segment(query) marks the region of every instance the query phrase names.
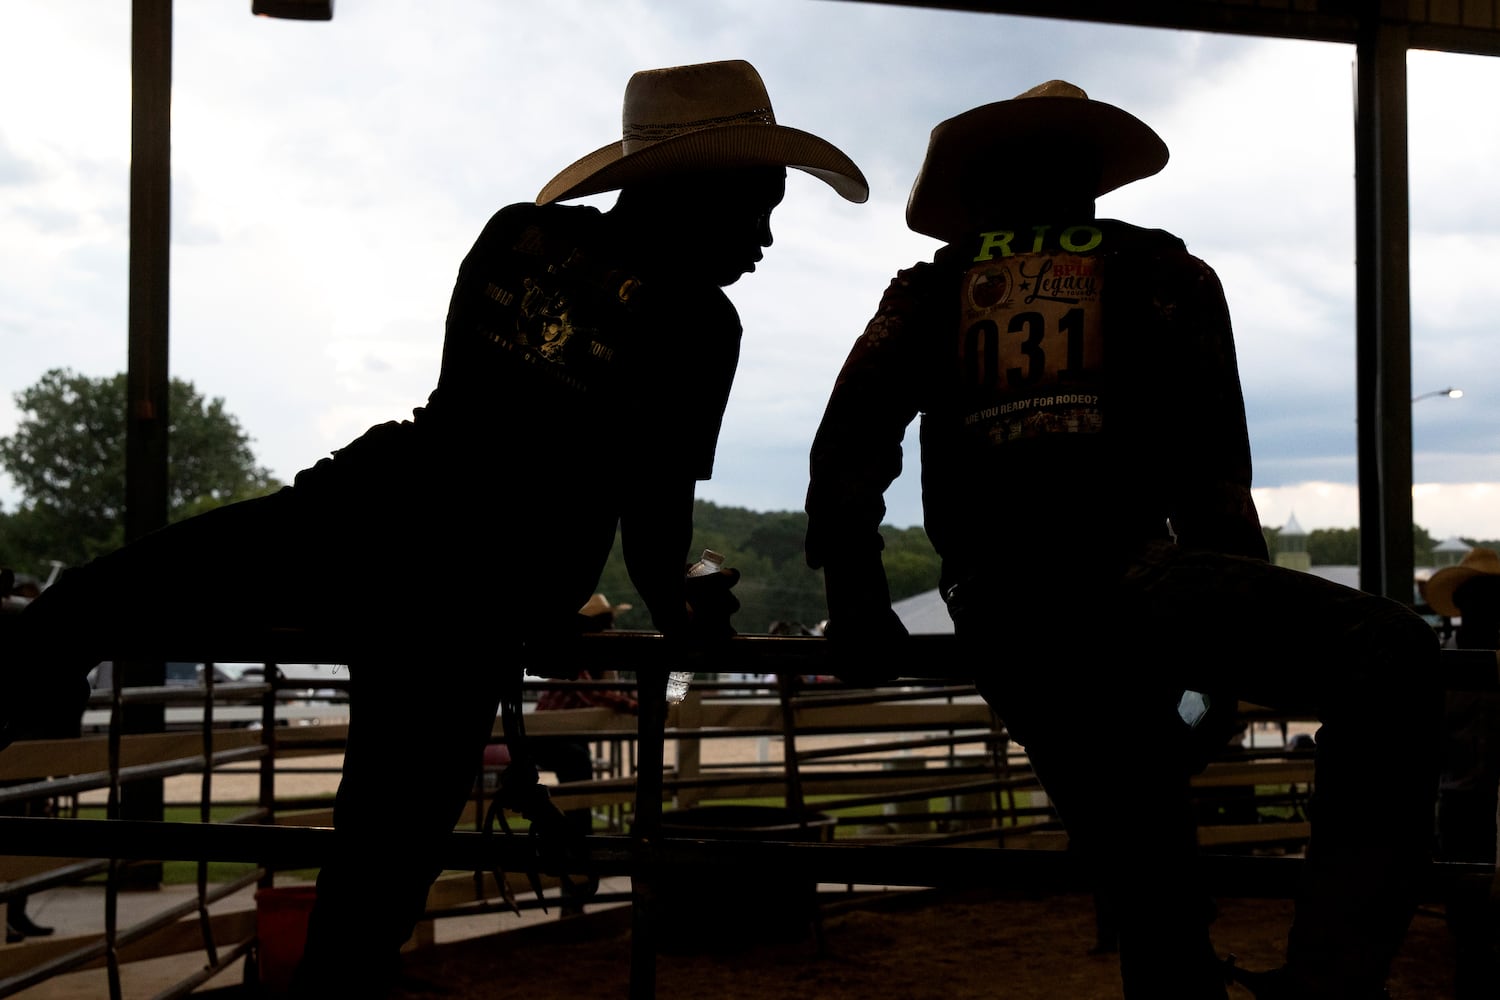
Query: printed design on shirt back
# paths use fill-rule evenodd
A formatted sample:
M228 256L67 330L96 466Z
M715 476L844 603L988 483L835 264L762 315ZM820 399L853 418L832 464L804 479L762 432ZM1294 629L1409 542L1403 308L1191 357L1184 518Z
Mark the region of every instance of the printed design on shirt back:
M1103 341L1101 307L1103 284L1101 259L1075 250L1096 248L1101 239L1097 227L1064 228L1061 238L1049 239L1049 226L1022 235L1029 252L1013 253L1014 234L983 234L980 248L963 278L958 343L960 389L965 402L961 420L967 432L983 434L992 445L1056 434L1091 434L1102 430Z
M586 391L594 384L596 373L615 362L620 332L630 329L621 315L641 283L631 274L617 269L601 273L577 248L562 254L547 254L536 230L528 230L516 246L517 251L535 253L539 260L520 277L518 292L505 294L502 304L513 302L513 322L490 330L490 340L519 360L577 390Z

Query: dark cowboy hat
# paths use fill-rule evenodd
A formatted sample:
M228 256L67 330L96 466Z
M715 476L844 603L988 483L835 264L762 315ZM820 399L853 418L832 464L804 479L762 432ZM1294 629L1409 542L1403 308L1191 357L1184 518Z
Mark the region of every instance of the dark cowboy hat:
M860 204L868 199L868 183L859 168L842 152L823 139L806 132L777 124L765 86L757 70L745 60L732 60L641 71L631 76L624 96L622 138L575 161L545 185L535 201L541 204L622 188L636 182L693 169L759 166L791 166L819 177L846 199Z
M907 226L917 232L949 242L973 227L969 204L964 204L961 180L969 164L993 156L998 163L1024 156L1040 156L1043 166L1049 142L1052 138L1093 155L1100 169L1096 197L1133 181L1159 172L1168 161L1168 150L1158 134L1138 118L1115 106L1089 99L1084 90L1064 81L1053 79L1008 100L980 106L943 121L932 129L927 154L914 184L906 211Z
M1495 550L1484 547L1474 547L1466 554L1458 564L1437 570L1426 583L1424 594L1428 604L1437 614L1450 617L1462 615L1454 601L1454 595L1461 585L1477 576L1488 575L1500 575L1500 555Z

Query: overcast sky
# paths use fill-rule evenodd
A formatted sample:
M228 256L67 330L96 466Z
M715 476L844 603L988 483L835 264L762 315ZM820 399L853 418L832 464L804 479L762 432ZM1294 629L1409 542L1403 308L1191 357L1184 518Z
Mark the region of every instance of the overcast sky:
M808 447L836 372L894 270L930 256L937 244L904 228L904 205L934 123L1058 77L1151 123L1172 151L1165 171L1100 199L1099 214L1173 231L1220 273L1234 320L1263 522L1280 527L1293 513L1305 529L1356 526L1353 123L1353 47L820 0L338 0L331 23L254 19L248 0L195 0L175 4L170 371L239 418L260 463L284 481L380 421L407 418L435 385L446 307L457 265L494 210L531 199L562 166L619 136L623 86L636 69L744 57L762 72L779 122L823 135L859 162L873 188L869 203L853 206L813 177L793 170L765 262L729 290L746 326L742 363L724 426L715 475L698 494L717 503L765 511L802 509ZM126 370L130 123L130 5L116 0L7 0L0 50L0 437L16 428L15 394L55 367L102 378ZM1414 403L1415 521L1437 537L1500 538L1500 282L1494 276L1500 257L1500 122L1483 96L1500 92L1500 60L1416 51L1409 56L1413 395L1458 385L1466 394ZM908 437L908 470L888 494L888 522L920 523L914 430ZM629 447L630 427L599 427L600 438ZM14 511L20 495L0 476L0 505Z

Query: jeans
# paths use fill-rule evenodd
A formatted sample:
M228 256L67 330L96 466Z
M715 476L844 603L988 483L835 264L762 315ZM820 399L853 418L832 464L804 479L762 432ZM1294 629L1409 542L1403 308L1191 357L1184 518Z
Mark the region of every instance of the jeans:
M1226 996L1209 933L1214 907L1195 876L1196 828L1188 782L1230 729L1189 729L1175 711L1183 690L1205 692L1215 704L1233 706L1237 699L1318 718L1315 791L1309 806L1312 831L1287 950L1287 968L1298 983L1324 997L1357 996L1380 989L1414 912L1422 874L1431 857L1442 701L1435 630L1405 605L1259 560L1188 550L1165 541L1149 543L1119 572L1091 572L1067 560L1020 578L961 581L949 594L957 638L981 691L1025 750L1076 847L1118 910L1122 978L1127 998Z
M425 442L412 422L379 424L343 451L299 474L294 485L271 495L230 504L168 526L80 567L71 568L27 607L7 633L4 709L25 708L27 718L79 718L83 703L48 708L49 703L76 700L77 685L93 665L127 651L181 658L235 648L237 635L254 640L273 627L314 628L350 665L350 729L334 817L336 847L321 869L299 985L309 996L327 988L374 991L393 976L400 949L423 912L442 849L472 790L506 676L519 680L518 636L536 606L557 606L571 615L592 590L593 577L577 582L581 597L536 584L545 555L528 524L469 516L489 511L490 472L445 465L452 456Z

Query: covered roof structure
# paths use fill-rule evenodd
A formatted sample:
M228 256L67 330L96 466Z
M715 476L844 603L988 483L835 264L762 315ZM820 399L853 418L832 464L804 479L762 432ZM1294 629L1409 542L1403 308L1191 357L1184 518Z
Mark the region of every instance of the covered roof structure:
M1413 575L1411 365L1406 53L1413 49L1500 56L1500 0L838 0L844 3L884 3L902 6L1351 44L1356 48L1355 196L1356 212L1356 409L1361 541L1360 587L1409 602ZM172 0L132 0L132 134L129 286L126 535L132 539L166 522L170 156ZM332 0L258 0L251 6L274 16L333 18Z

